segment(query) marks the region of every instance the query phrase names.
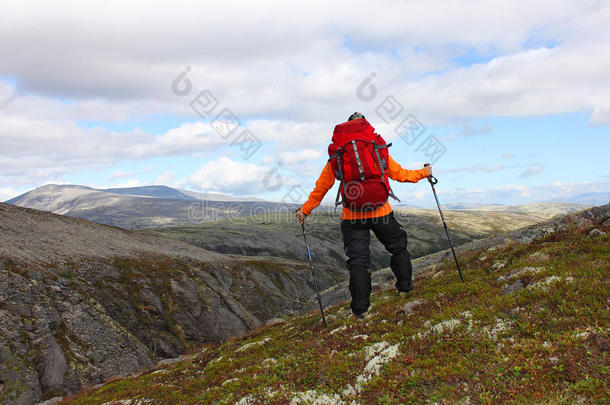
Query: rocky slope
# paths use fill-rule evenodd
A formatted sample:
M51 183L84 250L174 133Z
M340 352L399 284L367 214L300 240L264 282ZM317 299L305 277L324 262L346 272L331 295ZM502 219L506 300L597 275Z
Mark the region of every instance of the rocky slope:
M222 341L248 332L272 318L293 313L313 294L313 284L305 261L298 263L274 258L225 256L172 239L141 234L77 219L0 203L0 404L28 404L59 395L66 395L86 385L99 383L112 376L130 373L149 367L164 358L173 358L201 344ZM341 269L320 266L319 282L325 289L345 279L345 272Z
M62 404L181 404L202 403L252 405L257 404L356 404L482 403L609 403L608 386L610 331L609 269L610 261L610 206L603 206L523 230L500 239L478 242L460 255L466 283L459 282L452 261L438 262L442 255L420 261L420 276L416 281L416 289L407 297L397 297L394 291L384 289L384 280L378 279L380 291L372 296L373 305L366 320L357 320L350 316L346 301L326 308L329 328L322 327L318 311L298 317L285 317L281 323L260 328L248 336L221 344L201 348L176 363L162 365L138 375L116 381L63 400Z

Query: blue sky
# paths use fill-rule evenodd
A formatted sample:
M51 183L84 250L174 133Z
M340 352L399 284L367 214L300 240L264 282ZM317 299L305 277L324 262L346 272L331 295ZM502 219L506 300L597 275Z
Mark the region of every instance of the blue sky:
M417 168L430 159L417 149L419 142L433 134L447 150L434 164L443 201L513 204L564 198L584 192L610 192L610 171L607 157L610 147L610 9L604 2L536 1L525 4L501 0L489 2L449 2L433 6L424 1L382 2L363 16L353 2L313 7L310 14L295 15L289 6L275 2L250 3L214 2L204 7L191 2L153 3L143 15L131 12L142 5L139 1L110 2L104 7L57 5L51 14L44 2L15 2L15 11L0 29L0 49L13 57L0 60L0 201L44 184L61 183L106 187L164 184L180 188L281 200L292 190L291 202L303 201L327 160L326 150L334 125L360 110L392 145L391 155L406 168ZM419 141L409 146L394 133L400 120L411 113L427 128ZM422 183L393 186L405 204L431 205L429 185ZM224 139L209 125L224 107L240 120L236 132ZM205 117L197 116L190 102L206 88L219 104ZM246 159L232 141L246 129L262 146ZM401 104L402 114L387 124L375 110L390 95ZM376 95L370 100L361 99L358 88L368 77ZM189 83L191 90L182 96L171 89L174 80L182 88ZM281 187L267 187L263 181L282 179ZM402 15L417 15L407 25Z

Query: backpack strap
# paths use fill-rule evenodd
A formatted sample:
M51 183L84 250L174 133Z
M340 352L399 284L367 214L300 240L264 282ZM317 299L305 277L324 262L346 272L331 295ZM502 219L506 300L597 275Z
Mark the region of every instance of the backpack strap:
M355 157L359 172L360 176L360 180L363 181L365 180L364 172L362 166L362 165L358 151L357 147L356 140L351 140L351 143L354 151Z
M342 169L342 163L341 158L343 151L341 147L339 147L336 153L330 156L329 160L336 159L337 163L338 174L338 178L340 182L337 192L335 202L334 215L336 212L336 207L339 205L344 205L344 201L340 201L341 189L343 186L344 181Z
M379 149L389 148L392 144L392 143L384 145L376 145L375 142L372 142L380 168L382 169L382 174L381 178L385 182L383 183L388 185L388 195L398 202L401 202L395 194L394 194L385 172L387 168L387 164L381 158L379 153Z

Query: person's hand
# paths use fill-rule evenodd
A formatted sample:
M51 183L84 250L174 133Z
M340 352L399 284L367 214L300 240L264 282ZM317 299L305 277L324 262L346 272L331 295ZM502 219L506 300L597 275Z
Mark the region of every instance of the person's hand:
M296 210L296 217L299 223L299 224L303 224L305 220L306 216L302 210L301 208L300 208Z
M432 167L429 165L427 165L424 167L426 170L427 175L426 176L428 177L432 175Z

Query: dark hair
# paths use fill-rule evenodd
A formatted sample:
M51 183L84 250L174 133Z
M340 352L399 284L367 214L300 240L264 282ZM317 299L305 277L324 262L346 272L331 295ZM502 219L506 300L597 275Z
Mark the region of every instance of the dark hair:
M364 115L358 112L354 112L348 119L348 121L350 121L356 119L363 119L365 118Z

